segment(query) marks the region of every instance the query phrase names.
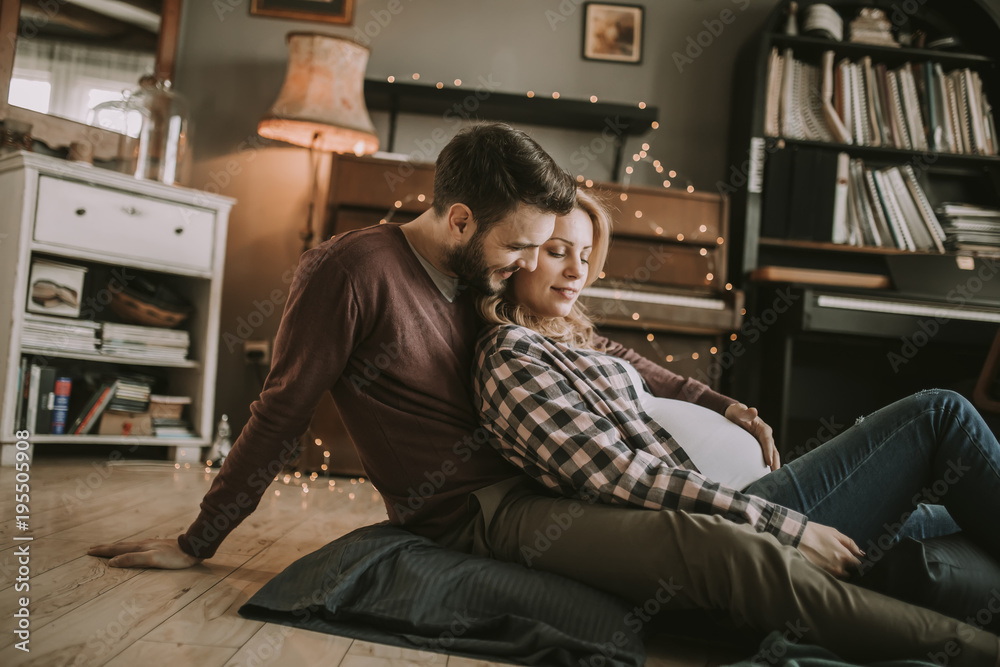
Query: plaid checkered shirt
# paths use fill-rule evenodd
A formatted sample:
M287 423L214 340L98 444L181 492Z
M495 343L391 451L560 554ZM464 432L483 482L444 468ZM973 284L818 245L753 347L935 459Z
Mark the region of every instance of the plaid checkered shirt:
M600 352L571 348L523 327L504 325L487 330L478 341L474 382L481 423L495 436L490 440L505 458L548 488L567 496L613 504L721 515L730 520L751 525L759 532L771 533L783 544L797 546L808 521L804 515L766 500L718 484L705 478L670 434L642 410L636 390L625 368L614 358Z

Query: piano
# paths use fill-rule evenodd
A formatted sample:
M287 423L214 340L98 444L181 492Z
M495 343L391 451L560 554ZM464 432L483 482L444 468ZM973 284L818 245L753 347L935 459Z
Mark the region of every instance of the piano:
M774 428L776 441L786 461L811 449L833 435L822 425L832 423L846 429L859 417L918 390L933 387L952 388L972 398L976 379L980 376L991 342L1000 327L1000 306L989 297L947 300L948 289L939 294L917 294L885 289L853 289L816 285L776 283L757 286L754 305L740 332L752 350L733 371L734 395L758 406L764 419ZM770 304L788 303L785 312L766 317Z

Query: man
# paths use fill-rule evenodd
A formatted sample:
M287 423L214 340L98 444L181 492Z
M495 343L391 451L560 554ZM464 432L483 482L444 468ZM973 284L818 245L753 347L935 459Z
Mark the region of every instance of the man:
M675 607L729 608L737 619L763 630L784 629L786 623L807 618L813 633L805 640L844 650L859 635L881 644L872 657L919 657L953 639L961 639L965 664L995 664L998 640L954 621L845 585L824 574L801 555L837 573L854 558L842 534L812 530L814 553L783 547L776 540L721 518L594 505L577 516L566 498L546 497L491 447L472 405L471 377L477 322L471 290L499 294L514 271L535 269L539 246L551 236L556 215L570 213L576 192L573 180L528 136L503 124L484 124L462 131L442 150L436 165L433 208L406 225L387 224L344 234L304 254L296 275L276 340L273 366L251 417L203 501L198 519L177 539L95 546L89 554L111 558L111 566L184 568L211 557L227 534L252 511L307 424L322 392L330 391L358 448L365 470L385 501L391 521L456 549L518 561L523 547L556 516L576 516L574 525L537 560L537 566L576 578L642 603L668 578L681 583ZM698 382L678 376L613 343L607 350L632 362L656 394L678 396L727 414L769 442L770 430L749 410ZM902 615L924 635L894 639L885 616ZM505 549L493 549L491 531L505 530ZM632 544L608 544L609 529L623 534ZM641 568L622 561L643 559ZM972 637L958 638L960 628Z

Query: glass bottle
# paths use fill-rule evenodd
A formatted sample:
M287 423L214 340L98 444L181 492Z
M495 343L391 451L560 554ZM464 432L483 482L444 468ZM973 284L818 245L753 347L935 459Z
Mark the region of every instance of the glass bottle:
M231 434L231 430L227 415L223 414L217 426L216 435L206 458L206 465L210 467L219 468L232 449Z
M138 120L138 130L135 141L128 142L123 158L124 170L138 178L150 179L169 184L181 183L187 180L190 156L191 132L189 105L186 98L173 90L169 80L158 80L153 77L144 77L140 82L140 88L126 99L126 112L131 126L133 116Z

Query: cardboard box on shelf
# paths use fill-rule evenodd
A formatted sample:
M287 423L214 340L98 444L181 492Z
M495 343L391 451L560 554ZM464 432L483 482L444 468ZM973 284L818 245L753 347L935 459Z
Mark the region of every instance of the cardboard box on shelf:
M152 419L149 412L137 413L113 411L107 411L102 415L98 430L98 435L148 436L153 435Z

